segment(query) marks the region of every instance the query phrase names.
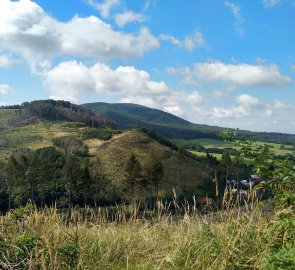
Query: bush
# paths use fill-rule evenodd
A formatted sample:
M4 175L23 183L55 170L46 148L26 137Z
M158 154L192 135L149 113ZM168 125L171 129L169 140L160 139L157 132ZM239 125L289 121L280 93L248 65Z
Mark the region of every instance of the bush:
M76 245L72 244L65 244L58 249L59 258L62 264L63 264L70 267L70 269L75 269L78 263L79 251L78 247Z
M105 129L88 129L83 133L82 138L83 140L94 139L106 140L110 140L112 137L113 132L111 130Z

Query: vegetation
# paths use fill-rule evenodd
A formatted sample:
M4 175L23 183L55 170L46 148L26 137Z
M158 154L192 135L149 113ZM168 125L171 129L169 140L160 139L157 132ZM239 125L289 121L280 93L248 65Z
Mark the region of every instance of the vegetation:
M61 102L35 103L27 113L24 107L2 110L0 141L0 230L0 269L197 269L295 269L295 184L294 157L291 146L248 141L229 130L223 130L220 134L226 142L207 139L207 147L201 145L197 140L186 142L182 139L171 142L164 137L143 128L123 132L105 128L94 128L87 117L82 122L75 117L68 121L57 121L59 113L82 116L76 109ZM36 117L34 121L18 126L11 126L11 120L28 113L27 118ZM180 147L187 143L188 149L193 145L203 154L203 158L192 158L191 154ZM250 183L246 191L240 179L249 179L253 173L258 179L254 184ZM146 108L139 106L134 109L142 118ZM159 114L156 110L147 116L152 120ZM210 154L209 150L219 152L219 160ZM175 121L173 116L166 121ZM161 118L153 121L161 123Z
M222 143L219 134L223 129L222 127L210 126L207 125L193 124L183 119L162 111L134 104L119 104L97 103L90 103L82 105L82 106L104 116L112 119L116 122L119 129L144 128L155 132L169 139L183 139L187 140L202 139L213 139L218 140ZM251 140L265 142L287 145L291 145L295 146L295 135L278 133L257 132L253 132L242 130L240 130L236 138L240 139L246 137Z
M61 213L55 208L40 210L30 206L13 211L0 218L0 223L4 225L0 227L0 258L1 268L14 269L119 269L239 269L276 269L293 270L295 265L294 248L295 227L293 223L295 216L291 209L277 211L275 215L268 216L252 203L241 209L234 208L221 212L202 215L192 206L187 205L181 206L174 202L170 206L158 201L157 208L145 210L136 205L114 207L95 211L91 209L73 210L70 216L65 213ZM289 217L287 221L282 222L281 215ZM177 216L173 209L177 209Z

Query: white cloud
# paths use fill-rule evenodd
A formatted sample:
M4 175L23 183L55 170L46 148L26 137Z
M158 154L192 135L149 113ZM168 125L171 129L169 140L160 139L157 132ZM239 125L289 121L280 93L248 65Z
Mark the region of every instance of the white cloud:
M216 81L220 81L225 83L230 84L236 87L241 86L254 86L269 87L282 86L291 83L291 79L288 77L281 74L278 66L273 64L269 65L261 65L239 64L225 64L221 62L206 62L202 63L195 63L192 68L188 67L178 68L174 68L172 67L167 69L167 72L172 75L179 74L183 76L185 82L189 84L198 84L202 82Z
M214 119L212 120L221 119L232 119L244 117L269 117L273 116L272 106L269 104L264 104L256 97L247 94L238 95L235 100L237 102L229 108L218 107L216 106L209 110L205 110L200 108L196 108L195 111L203 117L209 119Z
M228 93L224 91L218 90L213 90L213 96L216 98L227 98L228 97Z
M247 116L249 116L249 111L244 107L240 105L241 106L233 107L228 109L219 107L213 107L210 116L215 119L218 118L237 118Z
M202 103L202 96L196 91L191 93L172 91L164 81L158 82L152 80L147 72L143 70L138 70L131 66L120 66L115 69L110 68L107 64L98 63L90 67L76 61L70 61L68 62L63 62L49 71L43 74L44 83L50 92L52 98L69 100L77 102L80 95L86 92L93 92L102 95L109 95L126 96L120 101L136 103L156 108L163 109L169 112L179 115L183 114L182 107L183 103L192 106Z
M271 8L278 4L279 4L280 0L262 0L263 5L267 8Z
M246 94L241 94L243 95L239 95L236 99L236 102L244 107L251 109L263 109L264 107L265 106L261 103L259 99L250 95Z
M292 71L294 71L295 73L295 64L291 64L290 66Z
M0 49L15 52L20 54L32 65L44 60L57 56L64 55L68 55L82 57L91 57L104 60L118 58L141 57L145 52L158 47L159 45L157 38L152 35L147 28L142 28L138 34L131 34L113 30L111 26L94 16L83 18L76 16L69 21L65 22L58 21L46 14L42 8L35 3L29 0L12 1L8 0L0 0Z
M11 56L6 54L2 54L1 56L0 54L0 68L7 68L11 66L15 61Z
M205 48L206 46L206 42L204 38L202 33L197 31L190 35L186 36L183 41L180 40L174 37L175 36L161 34L159 38L160 40L169 42L174 45L180 48L183 48L191 52L192 51L197 48Z
M295 107L295 106L289 103L284 102L279 100L274 100L271 105L271 107L275 108L276 109L280 109L293 110Z
M115 21L118 26L122 28L123 27L127 24L133 22L142 22L146 20L147 18L144 14L138 13L134 13L133 11L129 11L129 10L122 13L117 14L115 17Z
M9 85L5 84L0 84L0 95L6 95L10 93L11 91L11 87Z
M239 34L239 35L243 36L245 31L243 26L244 20L241 14L241 11L239 6L234 4L233 3L229 1L225 1L225 6L229 8L231 11L235 19L235 26L236 30Z
M93 7L98 11L99 11L102 17L104 18L108 18L110 13L111 9L116 6L119 5L120 1L118 0L106 0L100 3L94 0L86 0L86 1L89 5Z

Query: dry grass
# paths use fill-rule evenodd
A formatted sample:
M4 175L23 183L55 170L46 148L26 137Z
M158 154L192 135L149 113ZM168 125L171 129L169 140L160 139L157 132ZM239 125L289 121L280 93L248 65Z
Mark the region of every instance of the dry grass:
M53 270L64 269L188 269L273 269L264 267L264 261L273 240L265 237L269 223L276 217L265 218L257 206L252 205L244 207L243 211L235 209L204 215L200 215L198 211L192 206L187 205L173 210L163 203L159 203L154 210L140 210L136 205L99 209L95 210L91 209L73 210L70 217L67 213L59 213L56 208L50 208L40 211L36 209L30 209L20 214L13 212L0 218L0 258L2 269L49 269Z

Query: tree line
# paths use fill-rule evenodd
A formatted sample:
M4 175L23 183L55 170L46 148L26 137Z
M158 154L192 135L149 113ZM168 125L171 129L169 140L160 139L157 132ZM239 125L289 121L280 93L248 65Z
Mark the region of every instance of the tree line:
M20 149L12 153L6 162L0 163L0 212L4 212L16 207L22 206L30 201L41 207L55 203L60 207L70 207L75 205L82 206L91 206L106 205L121 202L123 199L128 201L143 196L158 196L160 184L163 176L163 166L161 161L156 155L152 155L147 163L143 167L139 162L138 158L133 154L129 158L126 163L125 170L125 179L121 190L114 186L111 181L107 180L102 169L102 164L99 156L90 159L85 148L76 141L72 141L68 138L58 147L54 146L42 148L34 151L27 149Z
M58 121L81 122L88 126L94 128L102 127L111 128L116 128L115 122L110 119L96 113L88 109L82 107L78 105L73 104L67 101L45 100L37 100L39 101L26 102L20 105L1 106L1 109L13 109L17 110L18 121L24 121L31 118L41 118L52 121Z

